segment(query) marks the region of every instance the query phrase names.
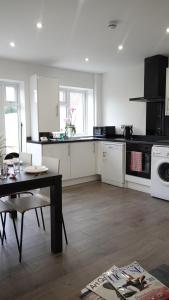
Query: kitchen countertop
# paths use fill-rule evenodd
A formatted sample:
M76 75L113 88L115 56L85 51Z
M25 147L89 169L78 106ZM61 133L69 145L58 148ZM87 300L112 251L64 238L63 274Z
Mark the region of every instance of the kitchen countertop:
M169 146L169 138L165 137L156 137L149 136L151 137L145 136L135 136L129 140L122 137L112 138L102 138L90 136L86 137L77 137L67 138L63 140L55 139L51 139L47 141L41 141L27 140L27 143L32 143L45 145L46 144L55 144L68 143L81 142L100 141L118 142L143 144L158 145L164 145Z

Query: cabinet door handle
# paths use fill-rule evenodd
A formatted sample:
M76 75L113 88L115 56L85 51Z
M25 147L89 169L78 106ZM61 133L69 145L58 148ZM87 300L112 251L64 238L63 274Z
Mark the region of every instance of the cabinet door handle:
M93 143L93 151L95 154L95 143Z
M103 158L105 158L107 153L108 152L103 152Z
M56 117L58 117L59 113L59 108L57 103L56 108Z

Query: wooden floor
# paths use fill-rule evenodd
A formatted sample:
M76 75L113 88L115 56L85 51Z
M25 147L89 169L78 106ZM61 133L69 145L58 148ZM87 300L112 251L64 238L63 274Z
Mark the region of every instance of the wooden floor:
M25 219L23 253L23 260L22 264L18 264L18 256L13 231L11 219L8 219L7 234L7 241L2 249L0 245L0 299L49 300L74 300L79 299L80 290L90 281L114 264L119 266L130 263L134 260L138 260L148 270L164 263L169 265L169 202L155 199L146 194L132 190L114 187L96 182L69 188L63 192L63 205L64 217L67 229L69 244L67 247L64 240L64 251L62 255L55 256L50 254L50 243L49 210L45 208L45 217L47 228L47 233L37 227L36 219L33 213L27 213Z

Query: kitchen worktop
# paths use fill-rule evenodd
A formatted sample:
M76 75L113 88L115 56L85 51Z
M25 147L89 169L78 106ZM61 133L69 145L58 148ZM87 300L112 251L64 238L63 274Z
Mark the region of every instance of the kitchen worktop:
M70 143L80 142L99 141L119 142L130 143L148 144L155 145L153 144L164 145L169 146L169 139L168 137L164 137L156 136L158 137L150 136L134 136L130 139L126 139L121 136L116 137L112 138L102 138L90 136L85 136L87 137L79 137L65 138L64 140L56 139L50 139L46 141L41 141L27 140L28 143L43 144L41 145L50 144Z

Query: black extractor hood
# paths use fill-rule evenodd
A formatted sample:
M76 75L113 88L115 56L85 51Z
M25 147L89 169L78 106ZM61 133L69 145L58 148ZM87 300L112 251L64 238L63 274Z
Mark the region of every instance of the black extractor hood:
M145 58L144 63L144 97L131 98L129 99L130 101L149 102L164 102L165 97L166 79L166 69L168 66L168 57L161 55L156 55L154 56Z

